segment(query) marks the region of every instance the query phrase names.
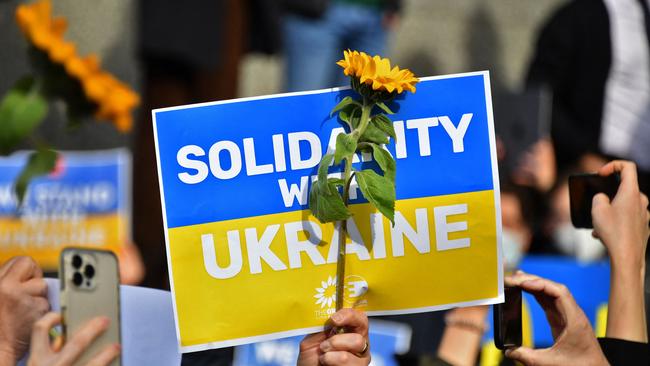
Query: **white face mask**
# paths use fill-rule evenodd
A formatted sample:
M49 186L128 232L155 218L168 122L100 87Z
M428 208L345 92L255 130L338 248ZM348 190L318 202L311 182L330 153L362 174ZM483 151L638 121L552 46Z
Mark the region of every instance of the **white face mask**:
M556 228L553 234L553 238L558 249L564 254L573 256L580 261L593 261L601 258L605 252L605 248L600 241L592 236L592 230L588 229L576 229L571 223L567 222Z
M502 244L505 266L505 271L512 271L518 268L518 266L523 256L523 241L517 233L510 230L504 228L502 234Z

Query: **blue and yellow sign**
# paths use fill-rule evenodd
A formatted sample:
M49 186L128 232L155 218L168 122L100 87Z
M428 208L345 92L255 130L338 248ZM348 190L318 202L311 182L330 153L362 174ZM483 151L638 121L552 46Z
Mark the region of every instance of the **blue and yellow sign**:
M68 246L77 246L107 249L119 252L119 248L130 240L130 174L131 162L129 152L123 149L85 152L60 152L54 172L31 181L23 202L20 207L13 190L14 183L27 161L28 152L19 152L0 160L0 263L16 255L28 255L34 258L45 271L54 271L58 270L59 254L62 248Z
M243 344L307 333L321 329L326 319L334 312L336 261L338 234L333 224L320 224L308 210L308 192L323 154L334 147L337 135L343 131L340 123L329 115L333 106L352 91L345 88L199 104L154 110L153 114L170 273L181 350L185 352ZM496 303L503 299L500 245L500 207L489 77L485 72L422 79L417 92L394 102L392 119L398 139L386 147L397 161L395 226L370 207L353 182L350 190L353 218L348 221L347 257L345 303L374 315L424 312L459 306ZM353 165L378 168L368 156L359 156ZM332 177L341 173L337 166L330 168Z

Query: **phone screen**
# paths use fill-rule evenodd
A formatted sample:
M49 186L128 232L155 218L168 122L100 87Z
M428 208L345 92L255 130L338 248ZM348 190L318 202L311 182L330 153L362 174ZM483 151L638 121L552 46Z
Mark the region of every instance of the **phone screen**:
M521 288L517 287L506 287L504 290L505 298L505 302L501 304L496 304L493 309L494 319L494 341L497 348L503 350L510 348L522 346L522 295Z
M577 228L593 228L592 218L591 214L593 197L598 193L605 193L610 199L613 199L618 189L620 182L620 176L618 173L605 177L595 174L585 174L571 175L569 179L570 208L572 224Z

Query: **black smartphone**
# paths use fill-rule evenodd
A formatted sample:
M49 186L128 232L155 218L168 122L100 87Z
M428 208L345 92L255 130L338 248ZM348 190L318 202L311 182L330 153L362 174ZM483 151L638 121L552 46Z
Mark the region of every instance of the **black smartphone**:
M569 179L570 208L572 224L577 228L593 228L592 218L591 214L593 197L598 193L605 193L610 199L613 199L618 189L620 182L620 175L618 173L605 177L596 174L583 174L571 175Z
M504 287L505 302L500 304L493 305L493 317L494 343L498 349L503 350L510 348L518 347L522 345L522 292L520 287Z

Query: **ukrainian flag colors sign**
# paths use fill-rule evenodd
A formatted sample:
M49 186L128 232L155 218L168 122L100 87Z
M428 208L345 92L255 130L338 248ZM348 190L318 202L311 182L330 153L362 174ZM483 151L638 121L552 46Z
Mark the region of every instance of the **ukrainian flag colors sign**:
M154 110L153 114L170 273L180 347L185 352L243 344L318 331L334 309L337 237L333 224L320 224L308 211L308 190L323 154L335 146L336 136L343 131L340 123L329 115L334 104L353 91L344 88L234 100ZM345 303L374 315L423 312L459 306L497 303L503 299L500 241L499 195L489 77L485 72L422 79L415 94L408 94L391 105L397 140L386 147L397 161L395 226L373 210L353 183L351 190L352 218L348 223ZM378 167L366 156L357 156L355 167ZM339 166L330 168L330 175L340 174Z
M131 162L128 150L114 149L88 152L60 152L55 169L51 174L37 178L30 182L24 201L19 206L13 190L14 183L27 161L28 152L19 152L0 160L0 264L15 255L28 255L34 258L45 271L57 271L60 251L64 246L76 246L108 249L119 253L119 248L130 239L130 174Z

